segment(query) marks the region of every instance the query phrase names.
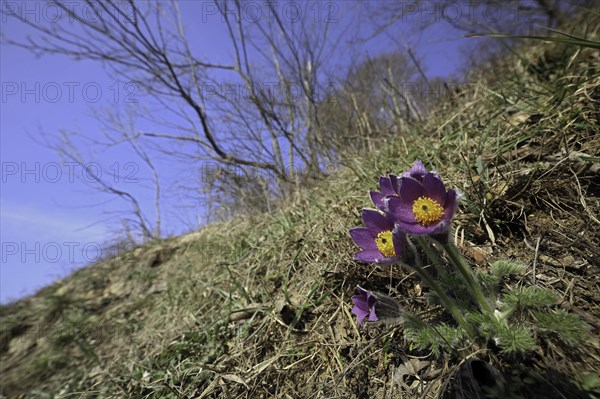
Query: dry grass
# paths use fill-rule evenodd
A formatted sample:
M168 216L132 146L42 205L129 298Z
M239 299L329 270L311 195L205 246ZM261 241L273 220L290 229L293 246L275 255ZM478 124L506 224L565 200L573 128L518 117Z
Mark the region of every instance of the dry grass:
M596 338L600 324L600 173L600 57L597 51L549 45L529 49L520 61L505 61L501 82L484 75L471 77L479 83L474 96L449 102L415 133L379 145L380 151L352 160L328 179L272 214L250 215L188 235L148 244L82 270L36 295L0 308L1 333L0 342L2 393L8 397L47 398L99 397L168 398L439 398L467 392L466 378L457 378L466 359L440 358L414 350L404 341L402 325L373 325L359 327L349 309L355 285L369 281L369 287L398 296L407 308L428 318L440 317L440 310L425 303L426 290L415 277L404 271L359 264L351 260L355 249L346 230L360 224L360 209L369 205L367 191L376 188L378 175L402 171L420 157L466 195L455 225L457 243L482 271L492 260L512 258L530 267L523 281L514 280L509 284L536 284L554 289L561 300L560 306L577 313L592 326ZM600 348L596 339L583 348L568 348L544 338L538 351L523 359L508 359L489 349L464 348L463 353L486 360L504 374L524 398L582 397L588 375L600 372Z

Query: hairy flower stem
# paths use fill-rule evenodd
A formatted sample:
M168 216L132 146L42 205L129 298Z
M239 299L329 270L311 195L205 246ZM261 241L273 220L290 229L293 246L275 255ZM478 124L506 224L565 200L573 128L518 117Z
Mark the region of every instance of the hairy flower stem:
M481 287L475 276L471 270L465 259L459 252L457 247L449 241L443 242L441 244L450 258L452 262L456 267L470 288L471 294L474 299L479 305L482 310L489 315L493 314L492 308L489 301L485 296Z
M450 312L453 317L458 323L461 328L471 337L473 337L473 332L471 326L467 323L454 301L451 300L441 288L438 284L422 267L409 267L414 270L425 283L436 293L442 304L446 310Z
M429 260L434 266L439 277L445 276L447 273L442 266L441 261L438 255L432 249L430 242L425 238L421 236L414 236L413 239L415 239L420 248L421 248Z

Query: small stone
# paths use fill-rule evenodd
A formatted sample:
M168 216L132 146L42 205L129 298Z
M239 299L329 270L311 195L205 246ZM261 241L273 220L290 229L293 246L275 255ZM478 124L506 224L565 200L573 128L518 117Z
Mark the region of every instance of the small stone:
M561 263L566 266L570 266L574 265L576 261L574 257L570 255L567 255L561 259Z

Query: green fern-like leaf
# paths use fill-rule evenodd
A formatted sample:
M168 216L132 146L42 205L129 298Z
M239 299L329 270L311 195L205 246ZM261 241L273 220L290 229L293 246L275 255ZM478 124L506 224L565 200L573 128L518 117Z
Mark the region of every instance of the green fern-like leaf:
M500 260L492 263L491 268L492 275L499 281L502 277L513 274L519 274L525 271L526 267L521 264L507 260Z
M498 331L498 334L495 340L503 353L514 355L526 352L532 350L536 347L536 341L529 331L523 327L511 325L513 326L506 326Z
M483 273L478 273L477 276L481 284L488 296L493 298L497 297L500 282L502 281L502 278L508 275L522 273L526 268L525 266L518 263L507 260L500 260L492 263L491 268L491 274Z
M451 345L449 346L455 347L459 344L463 337L463 333L462 330L454 326L449 325L444 323L434 327L438 334L438 338L446 345Z
M406 339L418 350L425 350L434 344L436 339L431 335L435 332L431 328L420 319L414 315L410 315L407 320L405 315L404 331Z
M520 287L512 290L503 296L502 300L508 307L517 306L524 309L526 308L535 309L551 305L556 303L554 292L551 290L535 286L530 286L525 288Z
M557 309L550 311L539 311L534 314L536 321L541 332L557 334L560 339L571 346L576 346L582 344L585 340L591 328L577 316L562 309Z
M428 324L419 317L413 314L407 312L403 314L404 324L404 329L407 330L417 330L426 329L429 327Z
M472 312L467 312L465 315L466 320L470 323L476 325L486 323L489 319L489 318L486 314L482 313L479 311L476 311Z
M430 326L418 317L410 314L407 318L405 315L404 331L406 337L416 349L423 350L430 349L435 356L439 356L444 352L452 352L460 342L463 336L463 332L457 328L446 324L442 324L435 326Z
M425 350L431 348L433 352L436 356L439 355L439 348L436 344L436 341L433 335L434 331L431 329L422 329L418 330L405 330L406 337L416 349L421 350Z
M479 332L479 335L487 340L491 340L495 338L498 334L501 329L505 328L504 322L499 320L492 315L488 315L480 312L466 312L466 318L467 322L473 326L475 331Z
M480 283L486 295L491 298L496 298L498 290L498 286L500 279L496 276L492 274L477 272L476 276Z

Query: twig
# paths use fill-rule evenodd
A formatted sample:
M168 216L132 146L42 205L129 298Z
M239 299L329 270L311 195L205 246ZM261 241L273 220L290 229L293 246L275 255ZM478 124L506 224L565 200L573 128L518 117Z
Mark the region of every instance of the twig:
M538 237L536 244L534 256L533 267L533 285L536 285L536 271L538 256L539 252L539 248L542 237Z

